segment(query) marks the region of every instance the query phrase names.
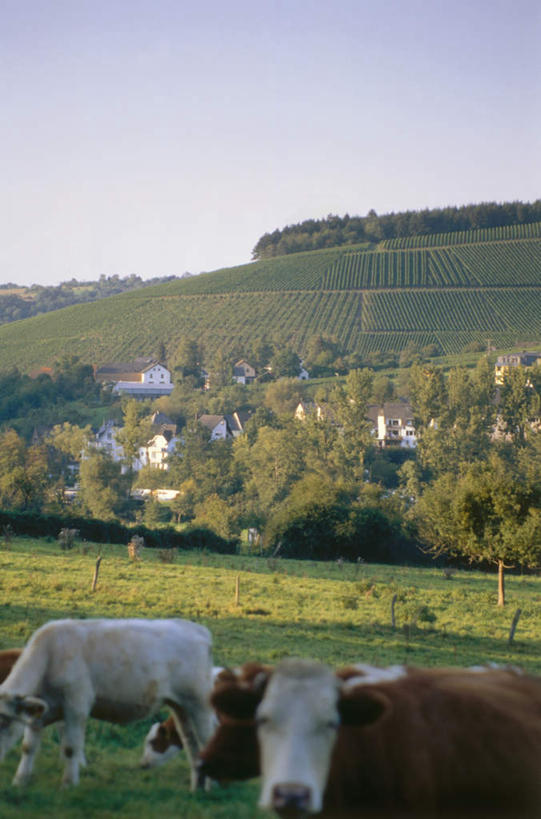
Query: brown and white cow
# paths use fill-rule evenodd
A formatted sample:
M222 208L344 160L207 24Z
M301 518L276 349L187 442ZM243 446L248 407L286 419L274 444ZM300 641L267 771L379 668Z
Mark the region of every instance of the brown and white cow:
M165 721L153 723L145 738L140 766L145 769L160 766L176 756L183 748L182 740L177 732L173 718L169 716ZM214 667L212 671L213 683L227 679L229 672L222 667ZM214 728L218 727L218 720L214 716Z
M396 816L397 812L483 816L497 815L535 817L541 812L541 679L504 669L372 669L354 666L336 674L326 666L309 661L286 660L273 670L252 674L251 683L234 681L217 686L210 701L227 719L201 753L203 773L214 777L227 776L230 756L236 757L238 779L262 773L260 805L287 815L322 812L326 816L359 816L359 810ZM254 742L259 748L259 764L255 765Z
M201 783L195 765L197 753L212 734L213 716L208 702L212 685L211 637L206 627L184 620L132 620L64 620L50 622L36 631L0 688L0 759L13 743L22 723L25 727L22 758L14 779L15 784L24 784L30 776L44 725L60 719L64 720L62 747L65 764L63 784L78 784L79 767L84 758L84 732L88 716L121 724L144 718L166 706L170 709L190 762L192 789Z

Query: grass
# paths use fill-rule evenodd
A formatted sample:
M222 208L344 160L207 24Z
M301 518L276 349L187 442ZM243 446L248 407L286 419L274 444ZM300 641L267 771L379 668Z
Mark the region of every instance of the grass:
M157 551L145 550L140 561L130 562L126 548L85 543L63 553L56 542L16 537L8 549L0 545L0 648L22 645L39 625L48 620L64 617L186 617L206 624L213 634L215 664L232 665L252 659L274 662L285 656L300 655L339 665L354 661L427 665L469 665L488 661L517 664L541 674L541 577L510 575L507 585L507 607L496 608L496 577L478 572L457 572L448 580L440 570L364 564L359 566L212 555L198 552L177 553L173 563L161 563ZM257 808L257 783L240 784L196 796L187 792L188 770L184 759L148 772L136 769L143 740L151 720L124 728L90 720L87 732L88 763L78 789L59 791L58 739L54 730L47 731L32 785L23 792L10 786L19 751L14 749L0 768L1 817L82 817L137 816L141 819L179 817L198 819L265 816ZM512 617L517 608L523 609L513 645L506 645ZM103 554L97 591L90 590L97 553ZM391 601L396 594L396 628L391 628ZM235 582L239 576L240 602L235 604Z

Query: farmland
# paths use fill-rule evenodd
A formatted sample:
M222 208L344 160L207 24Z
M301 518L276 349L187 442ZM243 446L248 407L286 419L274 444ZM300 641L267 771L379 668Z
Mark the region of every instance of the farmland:
M195 552L179 553L171 564L157 551L145 550L141 561L131 562L124 547L83 544L63 553L55 541L15 538L8 549L0 548L1 611L0 648L22 645L37 627L49 619L64 617L127 616L154 617L183 616L206 624L214 635L216 663L232 665L250 659L274 662L287 655L310 656L336 665L355 660L383 664L394 663L467 665L487 661L518 664L541 674L539 623L541 616L541 577L513 575L508 578L508 605L504 610L496 608L496 576L460 571L446 578L440 569L373 565L323 564L239 556L218 556ZM19 752L12 751L0 769L0 795L5 819L36 816L71 818L89 816L185 817L189 819L264 817L256 808L257 783L249 783L194 796L187 792L188 770L185 762L174 761L160 770L138 771L136 766L149 721L125 728L90 721L87 745L89 767L83 771L81 786L73 791L59 791L58 741L54 730L47 731L33 783L24 793L9 786ZM90 586L98 549L103 557L98 590L92 595ZM523 610L513 646L507 644L510 622L517 607ZM396 595L396 628L391 627L391 600ZM240 601L235 602L235 581L239 577Z
M90 304L77 305L0 327L0 366L4 371L16 365L23 371L51 364L68 350L86 362L100 364L114 359L121 360L154 350L162 341L168 354L175 350L181 337L188 336L201 340L208 358L218 349L230 350L266 337L293 347L302 355L311 336L320 333L335 336L348 352L366 353L375 350L399 351L411 345L436 345L442 354L456 354L473 341L504 348L541 339L541 224L387 241L376 245L347 246L284 256L135 290Z

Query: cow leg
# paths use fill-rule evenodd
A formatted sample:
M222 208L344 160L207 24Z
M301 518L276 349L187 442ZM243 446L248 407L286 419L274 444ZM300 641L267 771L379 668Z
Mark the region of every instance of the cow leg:
M41 727L31 726L26 725L24 729L21 758L13 780L13 785L23 785L27 784L32 774L35 758L41 743Z
M59 736L60 744L60 758L63 762L65 755L64 722L57 723L57 731ZM79 760L79 764L82 768L87 766L87 761L85 757L84 750L85 749L81 749Z
M65 764L62 782L62 786L75 785L79 784L79 767L84 756L84 739L86 719L86 715L73 714L65 715L64 729L62 739L62 752Z
M197 769L196 765L198 753L202 745L194 724L186 708L172 702L166 703L170 709L175 725L177 731L182 741L190 767L190 774L191 790L194 791L203 786L204 777L202 778Z

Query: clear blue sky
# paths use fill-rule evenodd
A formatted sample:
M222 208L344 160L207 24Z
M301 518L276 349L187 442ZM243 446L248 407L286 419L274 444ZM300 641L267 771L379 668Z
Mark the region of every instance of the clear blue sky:
M249 261L254 244L263 233L291 223L332 213L357 215L486 201L533 200L541 196L541 4L536 0L177 0L0 0L0 191L0 282L54 284L74 277L80 280L113 274L150 276L205 271Z

